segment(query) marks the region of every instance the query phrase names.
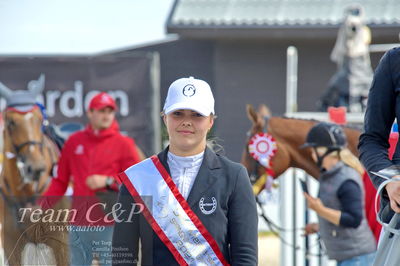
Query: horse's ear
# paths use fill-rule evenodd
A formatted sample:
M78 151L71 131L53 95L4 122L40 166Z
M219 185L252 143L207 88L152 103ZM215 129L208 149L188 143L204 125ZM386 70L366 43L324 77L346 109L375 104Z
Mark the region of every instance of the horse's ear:
M250 120L254 123L257 123L258 119L258 115L254 109L254 108L251 104L247 104L246 107L247 115L249 119Z
M39 95L44 90L45 82L45 75L43 74L41 74L37 80L33 80L28 83L28 90L29 90L35 94L35 95Z
M2 83L0 81L0 96L5 98L6 99L7 99L11 96L12 92L12 90L10 89Z
M271 112L269 108L264 104L260 104L262 105L259 105L258 109L258 113L262 116L265 117L269 117L271 116Z

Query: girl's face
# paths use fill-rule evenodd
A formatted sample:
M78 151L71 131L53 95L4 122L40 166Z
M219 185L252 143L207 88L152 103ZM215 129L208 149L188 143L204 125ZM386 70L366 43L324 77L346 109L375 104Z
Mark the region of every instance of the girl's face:
M336 154L337 153L329 153L322 161L322 166L328 170L332 168L339 160ZM312 149L312 158L316 163L318 162L317 155L317 153L320 157L322 156L326 153L328 149L325 147L317 147L316 152L315 149Z
M323 155L327 150L327 148L323 147L317 147L316 151L313 147L311 150L311 156L315 163L316 162L318 161L317 156L317 152L319 156L323 156Z
M213 116L203 116L195 111L183 109L171 112L167 115L164 115L163 119L168 131L170 144L170 151L179 156L188 156L200 153L205 150L206 142L206 135L213 125Z
M311 156L314 162L317 162L317 155L315 149L311 149Z

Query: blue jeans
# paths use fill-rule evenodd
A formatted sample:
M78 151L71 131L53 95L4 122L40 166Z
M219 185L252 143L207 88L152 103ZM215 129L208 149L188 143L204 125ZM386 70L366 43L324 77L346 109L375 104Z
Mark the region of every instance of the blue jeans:
M337 263L337 266L368 266L373 265L373 263L375 256L376 252L371 252L373 253L370 253L358 256L345 260L341 261Z
M95 226L71 226L71 230L69 233L70 261L70 265L77 266L92 265L92 259L97 259L100 265L106 266L110 266L112 262L111 244L113 231L113 226L100 226L96 228L99 230L87 230L90 229L95 229Z

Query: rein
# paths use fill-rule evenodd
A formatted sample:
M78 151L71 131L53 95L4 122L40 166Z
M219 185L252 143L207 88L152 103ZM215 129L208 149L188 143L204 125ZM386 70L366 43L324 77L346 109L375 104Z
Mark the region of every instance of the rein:
M290 229L281 227L272 221L266 214L258 197L258 193L255 193L256 202L259 207L261 211L260 215L265 221L273 234L277 236L282 242L284 244L288 246L297 250L301 250L301 248L290 243L283 238L280 234L280 232L294 232L303 229L301 228L296 228ZM250 181L254 184L253 187L257 184L257 180L271 176L272 178L276 178L275 172L272 168L264 166L257 160L250 156L248 145L246 145L246 150L248 155L253 161L253 168L250 174ZM263 129L262 128L263 133L268 133L268 124L270 117L268 116L264 116L264 121L265 121ZM261 176L258 175L258 167L262 167L265 169L266 173ZM306 251L307 255L312 256L322 256L318 254L312 254L308 252L307 248ZM250 130L247 134L248 137L251 138L251 133ZM258 190L261 191L261 186L259 186ZM319 236L318 239L319 242Z

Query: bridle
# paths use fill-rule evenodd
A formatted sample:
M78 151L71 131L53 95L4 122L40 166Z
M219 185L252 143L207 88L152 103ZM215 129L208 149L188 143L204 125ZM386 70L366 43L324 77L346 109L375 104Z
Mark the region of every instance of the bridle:
M20 152L25 146L30 145L38 145L40 148L42 155L43 153L43 136L42 136L40 141L37 141L29 140L20 144L15 144L11 139L10 141L15 151L16 156L20 158L21 158L21 156ZM10 111L16 112L22 114L31 113L38 107L35 105L29 110L24 112L17 109L13 107L8 107L5 112ZM6 130L7 130L9 135L11 136L11 132L12 134L10 127L6 125Z
M9 153L10 156L15 156L16 160L17 169L18 169L21 179L21 184L19 188L20 189L25 186L25 185L30 183L31 180L27 177L27 173L25 171L25 164L23 154L22 156L21 151L24 147L28 146L35 145L39 146L41 155L44 157L43 147L44 145L43 135L42 134L40 141L32 140L28 140L24 142L19 144L15 144L11 137L10 138L10 142L13 148L14 153ZM8 107L5 112L9 111L16 112L22 114L32 113L37 107L36 105L29 110L25 111L21 111L16 108L12 107ZM9 136L13 136L12 135L12 130L10 126L6 125L6 129Z
M4 188L0 186L0 193L5 203L11 211L14 217L20 217L19 209L26 207L29 203L35 206L36 202L37 196L38 195L42 194L47 187L51 180L51 178L48 178L45 184L43 184L41 188L38 188L38 180L34 189L35 194L20 198L12 195L4 191L11 191L11 188L7 180L3 174L3 180ZM6 157L11 157L10 159L14 158L17 169L19 173L20 184L17 188L18 191L21 191L24 187L33 181L27 176L25 169L25 164L23 155L21 153L22 149L27 146L36 145L40 147L40 153L44 158L44 137L42 133L40 141L34 140L29 140L19 144L15 144L11 137L9 140L13 150L13 152L6 152ZM7 107L6 111L11 111L20 113L24 114L32 112L38 107L35 105L29 110L25 111L21 111L16 108L12 107ZM7 124L5 128L8 135L12 137L12 130ZM57 161L52 154L52 169L57 162ZM17 228L23 229L23 223L17 223Z
M265 221L271 232L279 238L282 242L284 244L297 250L300 250L300 247L292 244L285 240L280 234L280 232L294 232L303 229L301 228L295 228L291 229L282 227L273 222L265 213L261 202L259 198L258 199L258 194L255 194L255 198L256 202L260 208L261 212L261 216ZM251 171L249 171L249 176L251 183L253 186L257 184L257 180L261 179L263 175L259 176L258 171L259 167L263 167L265 169L265 173L266 177L271 176L269 177L276 178L275 172L272 168L261 165L259 161L255 159L250 155L248 146L250 140L253 135L258 133L252 133L251 130L246 133L247 136L246 155L252 162L253 167ZM270 117L268 116L264 116L264 125L262 129L262 133L268 133L268 124ZM308 256L322 256L319 254L312 254L306 250ZM319 242L319 235L318 240Z
M251 131L246 132L247 138L246 144L247 142L246 149L246 153L252 162L253 167L251 171L249 171L249 175L251 183L253 184L261 177L258 175L258 171L259 167L263 167L265 170L267 175L272 176L270 177L275 178L275 173L273 169L268 167L262 166L258 160L256 160L250 156L248 145L251 137L253 135ZM268 124L270 117L268 116L264 116L264 125L262 129L262 132L267 133Z
M28 145L38 145L40 148L42 155L43 153L43 139L40 141L27 141L22 143L18 145L15 145L11 140L12 146L13 144L14 149L16 152L16 156L17 158L21 158L21 156L20 152L22 149L23 148Z
M26 185L31 183L32 180L29 178L26 172L25 165L24 157L21 153L21 151L24 147L29 146L35 145L39 146L41 155L44 157L44 137L42 133L40 141L34 140L28 140L22 143L16 144L10 137L9 141L12 147L13 152L7 152L5 157L15 158L20 180L20 184L17 188L20 192ZM26 111L22 111L17 108L17 106L7 107L6 112L9 111L16 112L22 114L32 113L32 112L39 107L35 104L32 108ZM50 181L49 178L46 183L40 189L34 188L36 194L42 194ZM12 205L16 205L16 202L11 202L11 200L7 197L5 192L0 188L0 193L7 202ZM9 136L12 136L12 130L9 125L6 125L5 128ZM8 183L6 177L3 180L6 187L10 190L10 186ZM34 197L30 197L26 202L32 202ZM53 165L57 162L53 159Z
M275 177L275 174L272 168L266 168L265 166L261 165L259 161L251 157L249 153L249 148L248 146L250 139L253 135L251 131L248 131L247 134L248 139L247 140L246 151L246 155L252 162L253 167L251 171L249 171L249 175L251 183L254 184L260 179L262 175L260 176L259 177L258 171L259 167L263 167L264 168L266 172L265 174L270 176ZM270 229L273 233L279 236L284 243L286 241L280 237L277 231L289 231L275 224L271 219L267 217L262 207L262 205L259 199L258 198L258 194L256 194L255 197L256 201L259 206L261 211L261 215L266 222ZM268 124L270 117L268 116L264 116L264 125L262 129L263 132L265 133L269 132L267 130Z

